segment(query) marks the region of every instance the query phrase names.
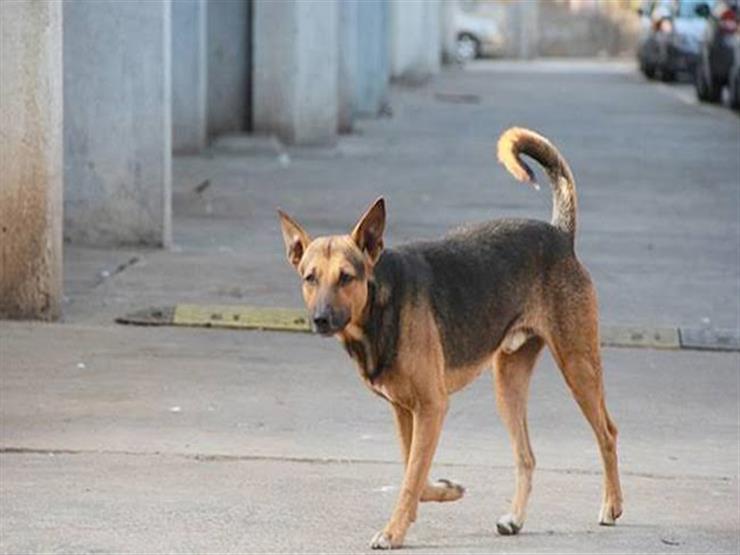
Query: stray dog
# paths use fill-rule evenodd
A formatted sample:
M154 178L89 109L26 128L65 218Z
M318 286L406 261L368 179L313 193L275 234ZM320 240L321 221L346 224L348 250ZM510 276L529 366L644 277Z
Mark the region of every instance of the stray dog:
M497 521L497 531L503 535L518 534L524 523L535 463L529 439L526 418L528 388L533 369L543 346L547 345L596 437L604 465L604 490L598 523L611 526L622 513L622 496L618 472L616 444L617 430L605 406L599 343L597 297L588 272L575 256L576 198L574 180L567 162L548 140L531 130L511 127L498 140L498 158L516 179L536 185L533 172L520 157L526 154L543 166L552 184L554 202L552 223L514 219L497 220L461 230L439 241L415 243L384 251L385 204L381 197L363 215L350 234L312 239L288 214L278 210L289 262L296 268L303 281L302 292L316 333L337 337L354 360L365 384L392 405L405 466L405 474L396 506L385 528L372 538L372 549L400 548L409 525L415 521L419 501L455 501L463 496L464 488L447 480L428 482L428 475L447 408L449 395L463 388L492 363L498 409L511 437L516 468L515 491L509 512Z

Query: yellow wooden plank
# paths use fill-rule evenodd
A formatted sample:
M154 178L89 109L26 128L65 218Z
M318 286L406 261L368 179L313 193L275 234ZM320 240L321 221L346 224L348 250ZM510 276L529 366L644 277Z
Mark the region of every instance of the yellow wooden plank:
M173 320L173 325L245 329L257 329L283 331L310 332L310 327L305 311L293 309L236 306L178 304L175 308Z

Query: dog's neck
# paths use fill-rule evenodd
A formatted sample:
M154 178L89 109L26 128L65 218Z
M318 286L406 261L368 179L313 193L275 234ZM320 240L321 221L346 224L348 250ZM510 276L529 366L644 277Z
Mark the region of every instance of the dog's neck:
M377 365L378 358L376 350L377 340L373 332L376 327L372 325L371 319L378 316L378 311L383 309L376 305L376 296L377 284L371 279L368 283L368 294L364 309L362 311L360 321L350 323L338 336L348 354L357 364L363 378L372 383L379 377L383 369Z
M351 323L338 335L348 353L358 364L362 377L372 384L385 372L391 368L395 361L398 341L400 301L404 286L399 255L386 251L381 256L368 283L368 291L367 300L360 321Z

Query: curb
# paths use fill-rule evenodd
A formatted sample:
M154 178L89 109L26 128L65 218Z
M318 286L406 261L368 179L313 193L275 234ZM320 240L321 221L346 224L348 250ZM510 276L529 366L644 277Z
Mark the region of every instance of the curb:
M298 309L257 307L234 305L209 305L179 304L174 306L149 308L131 313L115 319L118 324L149 326L178 326L311 333L310 326L305 311ZM601 346L628 348L644 348L668 350L699 350L740 352L740 330L726 330L703 328L601 325Z

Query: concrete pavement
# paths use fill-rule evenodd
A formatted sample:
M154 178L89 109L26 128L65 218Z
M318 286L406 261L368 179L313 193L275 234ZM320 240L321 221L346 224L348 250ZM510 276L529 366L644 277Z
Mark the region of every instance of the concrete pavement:
M3 324L1 417L3 453L0 457L3 514L0 533L1 552L364 552L371 535L388 518L402 473L390 411L384 402L366 391L339 345L316 337L284 333ZM521 538L498 538L494 522L504 511L513 486L510 448L505 431L495 412L490 377L486 375L453 399L432 475L461 481L469 490L464 500L452 506L425 506L407 544L425 552L734 552L738 536L738 354L607 349L604 353L609 407L620 429L620 457L625 495L625 515L615 530L596 526L601 477L596 443L549 356L543 358L533 381L530 405L530 429L538 463L529 519Z
M386 195L389 213L387 244L438 237L459 224L503 216L549 218L552 200L546 187L538 193L515 182L494 160L493 148L499 133L512 124L526 125L542 131L559 145L574 169L580 202L578 252L593 274L599 290L603 322L610 324L737 328L740 279L737 238L740 233L740 158L737 154L740 132L737 116L728 110L703 111L670 95L620 64L586 72L580 65L569 71L558 62L559 71L455 71L448 71L423 89L396 89L392 98L394 118L362 122L356 135L344 137L335 149L278 149L266 141L221 140L207 156L177 158L174 170L175 249L168 251L109 252L90 249L66 248L67 302L64 306L67 322L110 322L115 316L154 304L200 303L299 306L300 298L292 270L284 262L275 206L282 206L315 234L347 231L375 196ZM139 261L120 274L97 285L99 270L112 272L134 254ZM450 102L451 93L469 102Z
M737 238L740 231L740 127L733 113L701 110L653 86L622 66L577 67L560 65L546 70L498 67L446 72L425 88L393 90L394 118L362 123L358 134L343 138L336 149L284 149L267 140L222 139L206 156L177 158L174 177L175 247L170 251L66 248L65 324L47 325L0 322L0 553L57 552L365 552L370 538L389 516L401 474L389 408L362 386L350 361L334 341L298 334L115 326L113 317L144 307L185 302L299 307L298 282L285 260L274 208L280 204L315 234L348 229L368 202L382 192L390 204L389 244L438 236L457 224L498 216L549 217L551 195L516 185L492 159L496 135L511 123L532 126L554 139L571 162L580 189L579 253L596 279L604 323L737 328L740 269ZM620 459L625 492L625 515L614 530L596 526L601 480L596 443L548 355L542 358L531 389L530 428L538 463L529 519L518 538L496 537L495 519L504 512L513 486L510 445L495 411L489 375L454 397L432 474L465 483L469 492L459 504L424 506L406 544L418 552L550 552L737 553L740 528L738 489L739 415L738 353L604 349L607 401L620 431Z

